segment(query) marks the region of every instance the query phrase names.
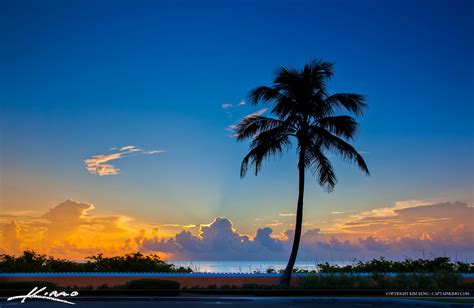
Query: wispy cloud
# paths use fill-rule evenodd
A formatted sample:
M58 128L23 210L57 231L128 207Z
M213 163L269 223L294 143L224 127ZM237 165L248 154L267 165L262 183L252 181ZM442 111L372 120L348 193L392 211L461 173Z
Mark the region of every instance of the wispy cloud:
M359 235L365 234L368 236L378 235L388 238L401 235L422 236L422 233L436 232L441 233L446 229L452 229L461 224L473 229L474 225L470 221L474 211L474 207L469 206L465 203L458 202L452 203L447 202L443 203L436 203L414 200L396 202L393 206L378 208L346 216L343 218L336 220L334 225L329 228L336 232L347 232Z
M294 213L280 213L277 215L284 217L288 217L297 215Z
M252 113L245 116L242 120L250 118L259 116L265 113L268 109L269 108L263 108L259 110L256 110L258 111ZM224 129L233 133L235 131L236 125L237 124L232 124ZM234 134L231 134L228 136L234 138L238 135Z
M332 211L331 214L343 214L357 212L354 210L350 210L352 211Z
M245 104L246 106L246 102L242 100L243 101L241 101L237 104L230 104L228 103L222 104L222 108L225 109L230 109L244 106Z
M144 150L132 145L129 145L118 148L116 147L110 149L110 151L115 151L115 153L95 155L89 158L84 161L87 171L91 174L96 174L100 176L112 175L116 175L120 172L119 168L109 163L110 161L120 159L126 157L138 155L145 155L158 154L164 152L163 150Z
M182 225L182 228L186 229L190 228L194 228L198 226L194 224L190 224L188 225Z
M232 114L231 109L233 109L241 107L247 104L246 103L246 102L242 100L240 102L236 104L232 104L226 103L222 104L222 107L225 111L226 109L226 114L230 117L232 117Z
M267 108L263 108L259 110L246 116L246 118L252 117L259 116L266 112L269 109Z

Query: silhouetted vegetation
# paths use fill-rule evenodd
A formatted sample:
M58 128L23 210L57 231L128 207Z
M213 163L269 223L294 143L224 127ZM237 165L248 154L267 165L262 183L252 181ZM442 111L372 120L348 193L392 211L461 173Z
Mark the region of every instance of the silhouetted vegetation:
M32 251L24 251L22 255L18 257L5 254L0 255L0 272L156 272L167 273L171 272L186 273L192 272L191 268L176 267L161 260L158 255L144 255L139 252L128 254L124 256L106 257L102 253L85 258L87 262L76 262L63 259L59 259Z
M419 259L415 260L407 259L403 261L393 261L385 260L384 258L376 259L366 262L359 261L351 265L342 266L332 265L328 263L318 264L319 272L324 273L407 273L434 273L438 272L459 273L474 273L474 267L472 264L461 262L450 262L450 257L439 257L432 259Z
M410 259L406 259L403 261L390 261L383 258L378 259L374 259L370 261L364 262L359 261L355 262L351 265L339 266L341 265L332 265L328 263L320 263L312 270L297 268L293 268L293 273L434 273L438 272L459 273L474 273L474 264L457 261L457 262L450 262L450 258L446 257L439 257L432 259L418 259L414 260ZM265 273L283 273L283 270L277 270L273 268L267 268ZM259 271L255 271L255 273L260 273Z

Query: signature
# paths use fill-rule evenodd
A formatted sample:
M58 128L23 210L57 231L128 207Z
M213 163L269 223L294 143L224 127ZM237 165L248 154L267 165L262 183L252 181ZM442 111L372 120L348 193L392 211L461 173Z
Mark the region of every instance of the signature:
M69 293L63 291L59 292L55 290L51 292L42 292L46 290L46 287L39 288L35 286L28 294L10 297L6 301L10 301L18 299L21 299L21 303L24 303L28 299L43 299L52 301L59 302L66 304L75 305L75 303L57 297L74 297L80 294L76 290Z

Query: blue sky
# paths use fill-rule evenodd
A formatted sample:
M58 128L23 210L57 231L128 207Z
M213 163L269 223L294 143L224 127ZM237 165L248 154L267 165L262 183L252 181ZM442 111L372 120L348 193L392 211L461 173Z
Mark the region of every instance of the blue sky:
M3 1L1 5L1 81L2 179L4 208L48 208L68 198L95 203L100 213L120 212L143 220L205 223L217 215L229 217L245 230L253 230L254 219L294 211L296 196L296 162L293 154L285 155L280 161L268 163L258 177L239 178L240 162L248 146L234 141L225 129L241 117L258 109L249 105L223 110L222 104L238 104L254 86L270 84L274 72L280 65L301 67L310 59L322 57L336 63L336 74L330 85L331 92L353 92L367 95L369 108L361 122L361 131L354 144L364 154L372 174L367 178L352 166L339 162L335 164L340 183L330 195L308 180L305 217L319 226L334 211L362 210L387 205L399 200L474 201L473 90L473 1L467 1L270 1L221 1L217 2L149 1ZM117 175L100 177L86 172L84 160L94 155L109 153L109 148L131 145L148 150L159 149L167 151L158 155L142 155L113 162L122 170Z

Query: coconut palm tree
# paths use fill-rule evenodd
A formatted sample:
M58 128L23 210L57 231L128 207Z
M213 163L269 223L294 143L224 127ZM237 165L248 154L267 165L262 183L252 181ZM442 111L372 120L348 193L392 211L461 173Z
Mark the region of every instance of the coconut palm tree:
M241 164L241 177L245 176L249 166L253 166L257 176L265 159L277 155L290 148L293 142L296 144L299 192L298 193L294 239L288 264L279 282L284 286L289 284L297 255L301 234L303 215L303 201L305 185L305 170L310 170L320 185L329 192L333 190L337 181L333 167L326 153L332 152L344 159L354 163L365 173L369 176L369 170L363 158L348 141L353 139L358 127L356 120L352 116L338 114L342 111L346 111L358 116L362 115L366 106L363 95L350 93L328 94L327 83L333 75L334 64L320 60L314 60L306 64L302 70L282 67L276 72L272 87L262 86L258 87L251 91L249 95L250 102L255 105L266 103L271 110L272 117L263 116L264 110L247 116L241 119L233 128L238 141L252 139L249 152L244 158Z

